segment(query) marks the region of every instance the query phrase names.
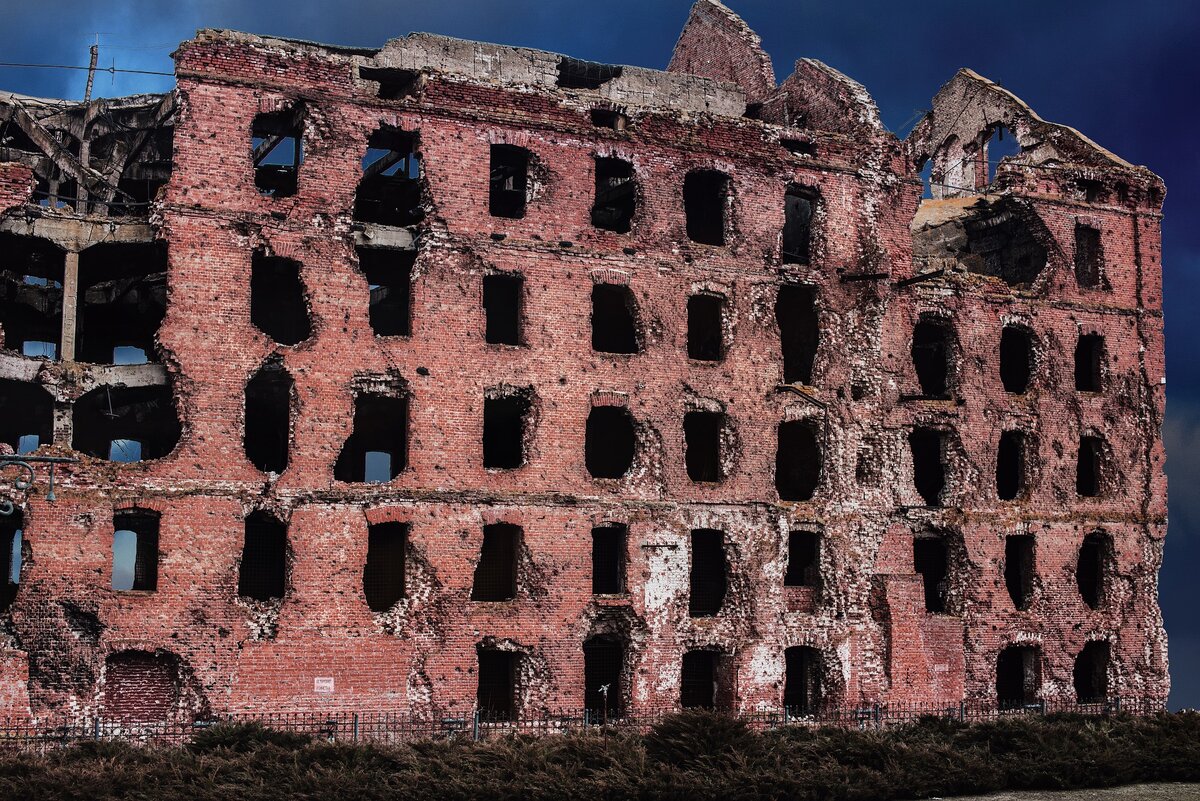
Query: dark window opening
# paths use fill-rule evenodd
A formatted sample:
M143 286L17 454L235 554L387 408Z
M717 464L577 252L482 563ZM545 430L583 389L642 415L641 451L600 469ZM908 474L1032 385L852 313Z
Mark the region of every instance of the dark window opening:
M784 581L785 586L820 588L820 564L821 534L813 532L793 531L789 533L788 548L788 561Z
M1099 181L1087 179L1079 179L1078 184L1086 203L1095 203L1102 202L1105 198L1104 184Z
M585 461L588 472L593 478L622 478L632 466L636 450L636 433L633 419L626 407L614 406L597 406L592 408L586 423L585 442Z
M19 587L22 567L23 533L23 513L17 509L10 515L0 517L0 613L7 611L15 600Z
M288 259L267 256L261 253L255 253L252 260L250 313L252 323L275 342L282 345L295 345L309 338L311 331L306 293L298 262Z
M563 56L558 62L558 76L555 84L561 88L586 89L598 89L604 84L622 75L623 67L587 61Z
M1077 462L1077 475L1076 486L1077 494L1082 497L1096 497L1100 495L1103 488L1102 483L1104 451L1104 442L1101 437L1092 435L1083 435L1080 439Z
M363 174L356 191L353 218L358 221L393 226L409 226L420 222L424 217L421 188L421 158L417 150L416 134L385 126L368 137L367 149L362 161Z
M245 537L239 573L238 596L260 601L283 598L285 590L287 555L287 525L267 512L257 511L250 514L245 521Z
M730 180L724 173L713 170L697 170L687 174L684 182L683 195L687 234L690 240L698 243L718 246L725 244L726 212L729 204Z
M623 711L622 686L621 680L624 667L625 650L623 642L615 636L602 635L591 638L583 643L585 691L584 695L585 707L593 716L620 717Z
M1006 431L1001 434L997 454L996 477L996 489L998 498L1005 501L1017 499L1024 491L1026 483L1025 470L1025 435L1019 431Z
M696 529L691 531L691 554L689 615L693 617L712 616L718 614L725 600L727 585L727 567L723 532L710 529Z
M798 646L785 649L785 674L783 703L789 714L802 715L814 714L821 708L822 699L823 657L817 649L806 646Z
M303 123L303 107L299 105L278 112L258 114L254 119L251 131L251 147L255 176L255 185L262 195L277 198L295 195L297 191L299 168L304 159L302 139Z
M1001 708L1014 708L1037 702L1037 694L1040 689L1040 659L1039 649L1031 646L1009 646L1000 652L997 661L996 686L997 698Z
M290 375L280 364L272 362L263 366L247 384L245 390L245 422L244 445L247 457L259 471L281 474L288 466L291 429L291 414L294 383Z
M1101 241L1101 233L1098 229L1078 223L1075 227L1075 272L1077 283L1081 288L1097 288L1101 286L1102 278L1103 251Z
M927 397L938 398L946 397L949 391L951 366L950 361L951 351L949 330L943 325L927 321L921 321L914 327L912 346L912 359L922 394Z
M358 248L358 253L360 268L367 281L370 293L369 308L369 319L372 330L379 336L408 336L411 332L411 316L412 268L416 258L416 252L386 249Z
M1034 350L1032 334L1025 329L1013 326L1005 326L1002 331L999 349L999 370L1002 383L1006 392L1023 395L1029 388L1034 367Z
M812 223L817 198L814 190L796 186L789 186L785 196L785 219L782 238L782 259L784 263L792 263L805 265L810 264Z
M784 421L778 425L775 484L780 498L785 501L808 501L814 496L822 471L822 456L815 427L807 421Z
M1078 703L1094 703L1106 701L1108 695L1108 671L1111 649L1108 641L1089 641L1077 656L1073 667L1073 681Z
M717 695L718 663L721 655L715 651L692 650L683 655L681 667L681 706L685 709L714 709Z
M363 577L364 593L369 609L374 612L386 612L406 595L405 574L406 556L409 528L409 524L396 522L369 525L367 551Z
M1079 336L1075 353L1075 387L1078 392L1102 392L1102 384L1105 341L1103 336L1091 334Z
M408 398L360 392L354 399L353 431L344 444L335 466L335 480L349 482L386 483L397 477L407 466Z
M128 511L114 514L113 554L111 584L113 590L124 591L153 591L157 590L159 531L159 515L153 512L139 511Z
M628 119L625 114L615 110L609 109L601 109L597 108L590 111L590 118L593 125L597 127L609 128L617 131L621 131L625 130L628 124Z
M170 453L178 442L181 431L170 386L133 387L101 386L85 394L74 404L72 448L95 457L116 462L132 462L160 458Z
M623 525L609 525L592 528L592 594L612 595L625 593L625 575L628 529Z
M0 378L0 442L9 445L15 454L28 454L42 446L51 444L53 440L53 399L39 384Z
M1102 603L1112 557L1112 543L1108 535L1101 532L1093 532L1085 537L1078 554L1076 574L1077 584L1082 600L1090 609L1098 609Z
M630 162L619 158L597 157L595 161L595 202L591 211L591 223L595 227L620 233L629 233L636 206L636 184L633 166Z
M1033 535L1009 535L1005 541L1005 566L1004 575L1006 588L1015 607L1020 610L1026 610L1032 598L1035 570L1035 541Z
M484 525L480 559L474 572L471 601L507 601L517 597L517 566L522 534L521 526L505 523Z
M0 326L3 330L5 349L25 356L55 360L60 358L65 254L46 240L0 233Z
M943 432L933 429L916 428L908 436L913 463L914 486L926 505L930 507L938 507L942 505L942 498L946 483L946 466L944 460L945 436Z
M489 211L492 216L518 219L524 217L526 208L530 152L523 148L507 145L496 144L491 146Z
M797 139L782 138L779 143L787 150L794 155L807 156L816 156L816 151L815 144L811 142Z
M528 392L485 397L483 420L483 463L485 468L510 469L521 467L525 462L525 444L530 404Z
M91 247L81 253L79 259L79 299L77 315L76 360L85 362L103 364L136 364L155 360L155 341L160 325L166 314L167 286L167 252L165 242L153 243L108 243Z
M517 704L516 691L520 654L515 652L494 650L480 647L477 651L479 672L478 677L477 702L478 709L487 720L496 721L506 721L513 718Z
M923 536L914 538L913 543L914 570L922 579L925 611L929 613L943 614L947 612L948 581L949 575L949 550L946 538L939 536Z
M775 309L775 317L780 330L783 363L784 383L811 384L814 364L820 337L819 322L816 305L816 288L807 286L785 285L780 287Z
M703 293L689 296L687 307L688 317L687 346L689 358L698 360L719 361L724 357L724 326L725 298L719 295Z
M377 96L382 99L401 99L415 95L419 87L420 73L415 71L395 68L376 68L361 66L358 71L361 79L379 83Z
M521 331L523 276L517 273L493 273L483 276L483 305L486 319L485 334L485 342L493 344L521 345Z
M725 414L718 412L692 411L684 415L685 459L689 479L696 482L718 482L724 477L721 461L721 441L725 426Z
M636 319L636 307L632 291L628 286L612 284L595 284L591 292L592 305L591 326L593 351L620 354L632 354L640 352Z

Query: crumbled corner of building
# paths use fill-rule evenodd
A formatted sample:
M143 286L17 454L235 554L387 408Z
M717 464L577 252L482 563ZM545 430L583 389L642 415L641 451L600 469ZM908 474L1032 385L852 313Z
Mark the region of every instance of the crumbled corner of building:
M698 0L665 71L592 63L557 54L416 33L362 50L207 29L178 47L173 92L84 103L0 95L0 441L27 460L0 473L13 514L0 515L0 717L180 720L234 712L385 709L428 718L443 714L527 716L560 709L657 710L691 706L811 713L826 708L1166 699L1168 658L1156 590L1166 523L1159 177L1036 113L1004 88L964 68L936 93L932 108L903 141L885 129L867 89L818 61L803 58L781 84L756 35L723 4Z

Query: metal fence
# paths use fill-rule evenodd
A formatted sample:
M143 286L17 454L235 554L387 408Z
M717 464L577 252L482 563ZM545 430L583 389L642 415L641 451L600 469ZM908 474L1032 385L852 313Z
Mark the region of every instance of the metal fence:
M118 740L139 743L184 744L203 731L219 724L256 722L268 728L334 742L398 744L422 741L481 741L513 735L544 735L574 733L605 734L619 732L645 732L680 710L674 709L625 711L616 716L592 710L557 713L546 712L515 717L493 716L478 710L464 714L415 716L407 712L338 712L308 711L265 713L239 713L199 720L144 722L100 719L0 721L0 749L46 749L85 742ZM782 708L733 714L756 730L767 731L791 727L835 727L878 730L932 717L957 722L984 722L1025 715L1070 714L1097 716L1124 714L1143 716L1166 712L1165 703L1141 698L1114 698L1092 703L1048 701L1020 704L999 704L994 701L966 701L943 704L898 705L881 704L853 707L825 707L815 712Z

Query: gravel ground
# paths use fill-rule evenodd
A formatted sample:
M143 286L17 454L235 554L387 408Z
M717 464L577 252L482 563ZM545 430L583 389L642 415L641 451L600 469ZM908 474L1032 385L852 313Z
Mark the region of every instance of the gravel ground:
M1135 785L1114 788L1056 792L1041 791L1035 792L1007 792L983 796L953 797L953 801L1200 801L1200 784L1157 784Z

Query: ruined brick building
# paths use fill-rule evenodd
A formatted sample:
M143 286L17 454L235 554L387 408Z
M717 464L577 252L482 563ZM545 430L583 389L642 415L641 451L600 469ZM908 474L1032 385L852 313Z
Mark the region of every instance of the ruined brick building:
M35 460L3 469L12 514L0 516L5 587L0 628L0 715L170 719L237 711L391 709L422 717L481 708L502 716L604 706L613 712L694 706L811 711L860 705L1166 697L1169 678L1156 586L1165 527L1160 227L1163 183L967 69L952 77L906 140L887 131L866 89L822 63L803 58L780 86L755 33L716 0L698 0L665 71L591 63L547 52L414 34L365 50L206 29L178 48L173 93L82 103L0 94L0 441Z

